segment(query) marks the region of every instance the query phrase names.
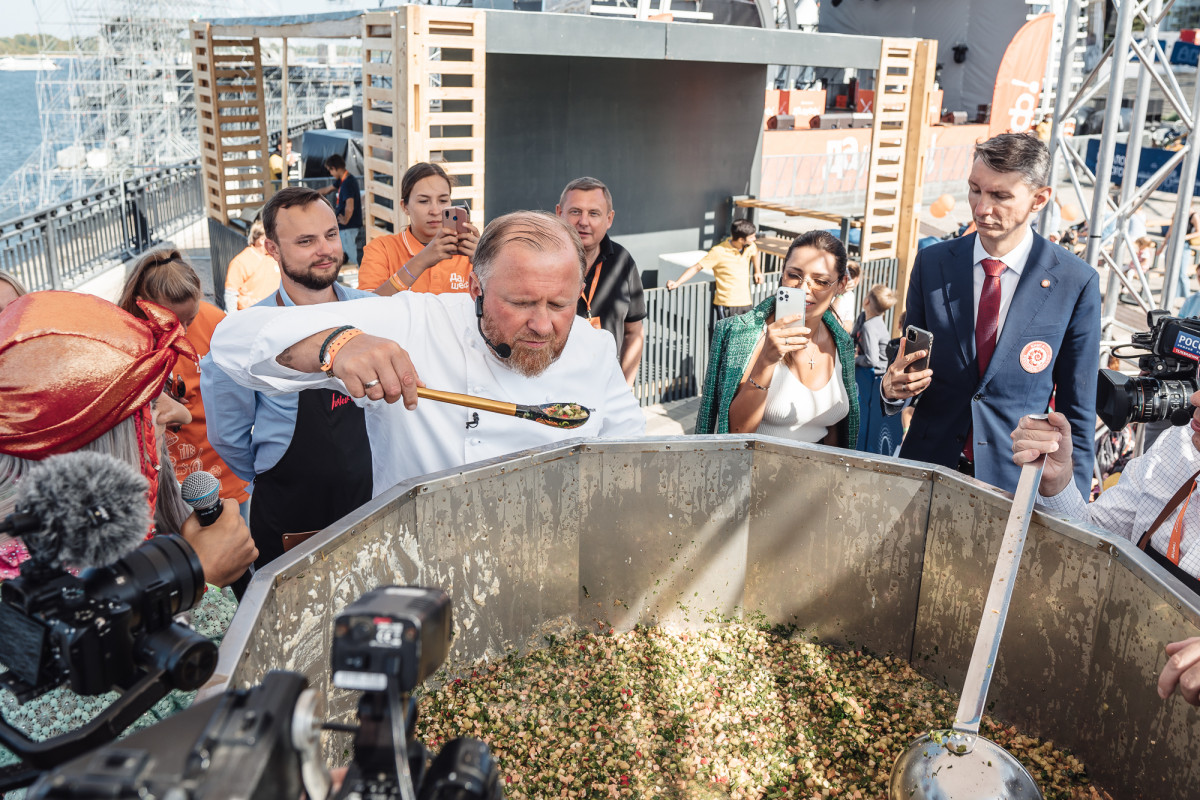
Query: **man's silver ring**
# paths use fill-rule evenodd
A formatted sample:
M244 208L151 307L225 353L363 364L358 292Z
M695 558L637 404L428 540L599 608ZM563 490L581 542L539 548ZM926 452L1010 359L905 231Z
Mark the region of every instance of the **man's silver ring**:
M364 384L364 389L369 389L376 386L380 384L380 380L378 378L368 382Z

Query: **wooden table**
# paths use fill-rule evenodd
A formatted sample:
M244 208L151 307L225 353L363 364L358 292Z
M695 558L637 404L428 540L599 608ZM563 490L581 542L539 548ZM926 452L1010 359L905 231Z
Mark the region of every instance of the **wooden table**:
M761 266L764 272L772 272L781 271L783 266L782 262L791 244L791 239L779 237L758 236L755 243L762 257Z

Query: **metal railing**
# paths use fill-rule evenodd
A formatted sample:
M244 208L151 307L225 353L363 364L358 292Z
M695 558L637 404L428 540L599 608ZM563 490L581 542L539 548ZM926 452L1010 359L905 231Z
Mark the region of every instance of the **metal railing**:
M701 393L709 357L709 335L708 328L713 287L713 282L690 282L673 290L651 289L644 292L647 314L644 324L645 342L633 391L642 407L694 397ZM882 283L896 289L898 263L896 259L880 259L864 263L860 287ZM752 304L756 305L775 292L780 280L780 272L766 272L764 284L751 286ZM886 323L891 324L891 310Z
M111 263L131 257L149 248L163 235L200 218L203 213L202 184L198 164L193 162L157 169L119 183L107 186L57 205L0 223L0 268L14 274L29 290L74 288Z
M673 290L653 289L644 291L647 313L645 321L645 343L633 391L642 407L693 397L701 393L709 356L709 325L713 282L691 282ZM767 272L763 284L751 286L751 301L754 306L774 293L780 278L780 272Z

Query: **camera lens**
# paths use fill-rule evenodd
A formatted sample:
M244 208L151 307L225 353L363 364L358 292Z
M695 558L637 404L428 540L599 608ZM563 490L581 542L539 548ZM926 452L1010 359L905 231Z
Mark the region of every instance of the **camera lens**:
M152 538L117 562L107 567L90 570L85 576L89 595L126 603L133 609L133 630L153 630L167 626L175 615L195 607L201 600L205 587L203 569L193 549L178 536L169 535Z
M1184 379L1159 379L1148 377L1130 377L1113 370L1101 369L1097 386L1097 414L1111 431L1120 431L1130 422L1155 422L1168 420L1174 425L1185 425L1193 412L1189 396L1197 390L1197 381Z

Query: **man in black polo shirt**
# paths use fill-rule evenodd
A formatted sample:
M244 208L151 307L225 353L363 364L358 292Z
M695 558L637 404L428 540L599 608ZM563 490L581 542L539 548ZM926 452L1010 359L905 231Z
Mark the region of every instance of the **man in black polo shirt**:
M624 248L610 239L608 235L614 216L611 193L604 183L594 178L582 177L569 182L561 194L555 213L576 229L583 244L588 267L578 306L578 314L589 320L594 327L607 330L614 336L622 370L629 384L633 386L644 343L643 321L647 315L640 275L634 260Z
M324 161L324 166L337 182L333 185L319 190L322 195L336 191L335 211L345 259L345 263L361 264L363 250L365 246L365 235L358 182L354 176L348 171L343 156L331 153Z

